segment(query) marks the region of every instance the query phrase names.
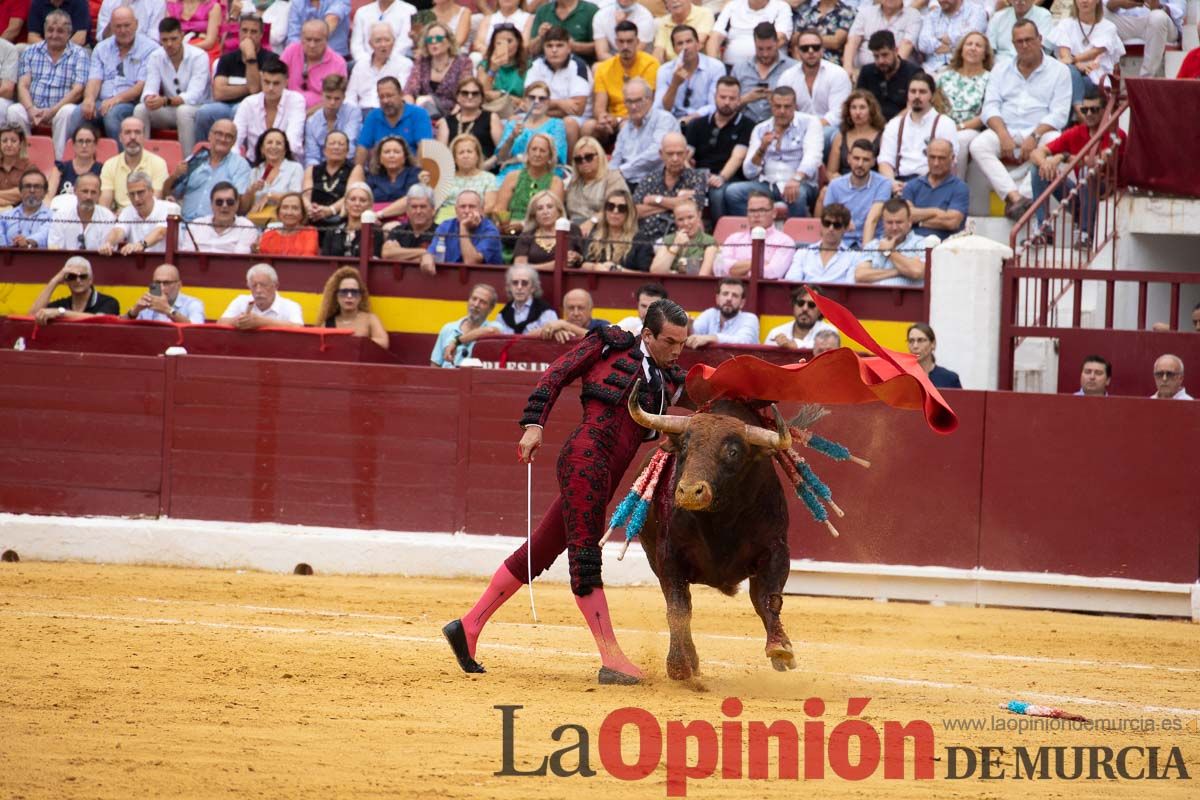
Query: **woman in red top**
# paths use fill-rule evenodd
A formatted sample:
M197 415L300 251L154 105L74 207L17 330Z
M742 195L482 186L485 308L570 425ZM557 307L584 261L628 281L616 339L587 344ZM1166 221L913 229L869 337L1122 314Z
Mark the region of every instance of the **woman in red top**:
M308 226L302 196L299 192L286 193L281 199L277 215L282 225L270 228L263 233L258 248L259 254L290 256L317 256L319 251L317 229Z

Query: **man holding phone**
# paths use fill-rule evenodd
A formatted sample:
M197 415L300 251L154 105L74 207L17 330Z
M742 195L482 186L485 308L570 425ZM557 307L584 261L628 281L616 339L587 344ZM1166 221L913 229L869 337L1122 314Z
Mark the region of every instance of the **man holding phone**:
M782 53L775 27L768 21L757 25L753 31L755 54L753 59L740 61L734 64L731 75L738 80L742 93L740 102L743 113L755 124L772 117L769 99L770 92L778 83L783 73L797 62Z
M180 271L172 264L162 264L155 269L147 292L126 312L126 316L131 319L167 321L171 322L202 324L205 320L204 305L199 299L185 295L181 291L182 285Z
M658 69L656 97L662 108L670 112L684 124L696 118L710 114L715 110L714 99L718 80L725 75L725 65L719 60L701 53L698 32L689 25L677 25L671 33L672 44L678 56Z

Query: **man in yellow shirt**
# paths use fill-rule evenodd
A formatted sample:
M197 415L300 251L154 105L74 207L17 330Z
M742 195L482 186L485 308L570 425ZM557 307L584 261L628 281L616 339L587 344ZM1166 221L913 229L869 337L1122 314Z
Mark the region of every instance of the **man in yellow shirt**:
M118 213L130 205L126 184L128 176L135 172L143 172L151 178L155 195L159 195L168 173L165 161L159 155L143 150L144 129L142 121L133 115L123 120L120 127L120 139L123 152L106 160L101 171L101 193L99 205Z
M625 84L630 78L641 77L651 86L655 85L659 62L651 55L639 49L638 27L627 19L616 26L616 39L617 55L599 63L596 67L594 77L595 94L592 119L585 123L582 131L584 136L594 136L607 146L615 137L627 115L623 94Z

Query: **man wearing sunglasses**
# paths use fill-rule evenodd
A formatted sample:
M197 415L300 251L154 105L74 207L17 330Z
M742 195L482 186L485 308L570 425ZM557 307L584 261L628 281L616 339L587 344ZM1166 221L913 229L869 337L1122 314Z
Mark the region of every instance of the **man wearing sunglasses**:
M799 62L785 71L779 78L779 85L792 87L796 94L798 111L819 117L822 127L826 155L841 123L842 107L853 89L848 73L842 67L823 58L824 46L821 32L809 27L799 33L796 49L799 55Z
M820 236L817 242L796 250L791 266L783 279L788 282L797 283L836 284L849 284L854 282L855 268L862 255L851 250L843 239L852 217L847 207L837 204L829 204L822 210Z
M308 113L313 114L322 106L322 82L327 76L336 75L347 78L349 74L345 59L329 46L329 26L322 19L310 19L302 25L300 41L294 41L285 48L279 58L288 66L288 88L303 95Z
M112 211L98 204L101 190L100 178L93 173L87 172L77 177L74 187L75 204L73 208L69 204L54 213L47 245L48 249L97 250L104 244L116 218Z
M210 64L208 55L205 51L184 43L181 23L177 18L170 17L162 20L159 26L160 49L153 52L148 63L147 76L140 103L135 107L134 116L141 120L147 137L151 136L152 126L177 130L182 153L191 154L196 142L195 131L196 116L201 107L211 99L210 86Z
M1098 88L1089 81L1085 87L1084 97L1077 110L1082 122L1064 130L1060 136L1032 151L1031 161L1036 169L1032 176L1034 197L1040 197L1068 162L1084 148L1098 130L1103 120L1103 105ZM1076 198L1071 204L1070 210L1078 228L1076 243L1079 247L1090 247L1098 200L1106 188L1100 183L1098 174L1087 174L1093 164L1078 165L1073 175L1065 177L1053 194L1060 201L1078 186ZM1045 223L1046 207L1043 203L1036 211L1038 223L1042 226L1039 234L1043 243L1054 244L1054 227ZM1117 158L1122 157L1126 134L1119 126L1116 130ZM1104 145L1109 146L1115 143L1111 131Z
M212 188L210 196L211 214L198 218L180 232L179 250L213 253L250 254L259 237L259 230L248 218L238 215L239 192L230 183L219 183Z
M43 205L48 185L46 177L34 166L23 172L19 180L20 204L0 215L0 247L32 248L46 248L53 214L49 208Z
M111 20L112 36L99 42L93 50L88 82L85 87L83 102L74 110L69 128L70 135L84 122L102 122L107 137L117 139L122 121L131 116L144 88L149 60L158 46L154 39L138 31L138 22L133 9L123 6L113 10ZM157 36L157 18L154 31Z
M100 293L94 288L92 268L89 261L81 256L73 256L67 260L64 266L48 283L36 299L29 313L42 325L64 319L85 319L92 315L103 314L116 316L120 314L118 301L114 298ZM70 295L51 302L51 297L60 286L66 286Z
M1179 357L1171 354L1164 354L1154 361L1153 375L1157 389L1151 399L1193 400L1184 387L1184 363Z
M344 66L344 60L350 57L349 31L351 19L351 0L292 0L289 8L287 41L295 43L303 41L303 25L308 21L317 20L325 22L329 46L342 57Z
M796 286L791 293L793 316L793 321L784 323L772 329L767 333L764 344L789 349L814 349L817 335L826 331L837 333L836 328L825 321L808 289L803 286Z

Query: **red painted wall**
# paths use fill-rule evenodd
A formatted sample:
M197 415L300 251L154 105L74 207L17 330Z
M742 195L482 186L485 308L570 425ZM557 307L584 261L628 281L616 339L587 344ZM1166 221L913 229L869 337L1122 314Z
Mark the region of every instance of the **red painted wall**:
M176 358L0 350L0 371L7 385L0 408L0 509L47 514L154 515L402 530L518 534L525 532L525 469L515 462L516 421L537 376L532 373L199 356ZM874 462L871 470L813 455L811 462L847 513L834 540L794 501L790 539L793 557L840 561L1046 571L1189 582L1200 575L1200 498L1188 460L1200 449L1200 405L1131 399L1097 402L1068 397L949 391L962 425L951 437L932 434L917 415L874 406L838 407L819 430ZM553 499L556 448L578 420L577 393L568 390L561 397L533 472L535 514Z

